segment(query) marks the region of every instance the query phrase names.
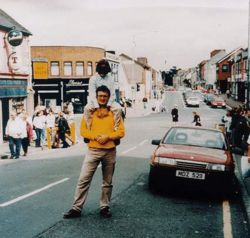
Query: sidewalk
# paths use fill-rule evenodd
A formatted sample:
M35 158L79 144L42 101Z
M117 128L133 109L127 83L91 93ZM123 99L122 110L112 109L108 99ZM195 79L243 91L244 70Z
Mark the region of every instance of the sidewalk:
M143 102L137 102L137 103L132 105L132 107L127 107L126 114L126 118L137 117L141 117L146 116L152 113L154 113L154 111L152 111L152 107L154 106L157 99L149 99L147 103L146 107L144 110ZM160 98L159 100L161 100Z
M248 220L248 224L250 224L250 177L243 178L242 174L248 165L242 163L242 161L243 157L239 155L234 154L234 158L235 164L236 165L235 174L239 182L241 193L243 205L245 209L247 218ZM238 101L236 101L232 98L230 98L228 99L225 94L222 94L221 97L223 97L227 105L227 108L230 109L234 107L244 106L243 105L243 103Z
M47 146L44 146L43 149L41 147L37 148L34 144L30 144L32 145L28 147L28 153L26 157L22 156L23 152L22 147L21 149L20 158L23 159L21 158L26 158L31 155L33 155L39 153L43 153L49 150ZM9 158L10 156L9 144L8 142L4 142L4 143L0 145L0 159L4 160Z
M230 98L226 98L228 97L224 94L219 95L224 99L227 105L227 108L230 109L234 107L244 106L243 105L243 103L235 100L231 97Z

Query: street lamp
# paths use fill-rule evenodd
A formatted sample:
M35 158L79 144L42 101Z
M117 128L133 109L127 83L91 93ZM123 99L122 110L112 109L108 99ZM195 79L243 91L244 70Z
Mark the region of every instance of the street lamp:
M249 76L250 76L249 72L250 68L249 69L250 57L250 38L249 33L250 35L250 28L249 30L250 24L250 0L249 1L249 11L248 15L249 13L248 18L248 50L247 65L247 98L246 107L248 111L250 109L249 104Z

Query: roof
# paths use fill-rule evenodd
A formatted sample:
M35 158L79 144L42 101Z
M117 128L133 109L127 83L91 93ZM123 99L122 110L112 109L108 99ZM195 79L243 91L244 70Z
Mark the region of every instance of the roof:
M21 31L24 35L28 36L33 34L25 28L15 20L6 13L1 9L0 10L0 28L1 28L8 31L15 27L15 29Z
M240 48L237 48L229 53L227 54L219 60L218 59L217 63L220 63L233 55L238 51L243 49L239 47Z

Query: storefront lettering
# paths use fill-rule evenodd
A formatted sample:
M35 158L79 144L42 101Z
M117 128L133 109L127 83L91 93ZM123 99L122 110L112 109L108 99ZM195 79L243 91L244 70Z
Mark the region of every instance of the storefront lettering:
M83 82L79 81L78 82L73 80L70 80L68 84L66 85L69 86L83 86Z

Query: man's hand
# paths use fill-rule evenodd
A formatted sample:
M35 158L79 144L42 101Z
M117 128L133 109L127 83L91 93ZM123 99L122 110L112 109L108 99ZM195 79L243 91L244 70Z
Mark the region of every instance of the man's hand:
M98 135L96 139L96 141L100 143L100 144L104 144L108 142L109 138L107 135Z

